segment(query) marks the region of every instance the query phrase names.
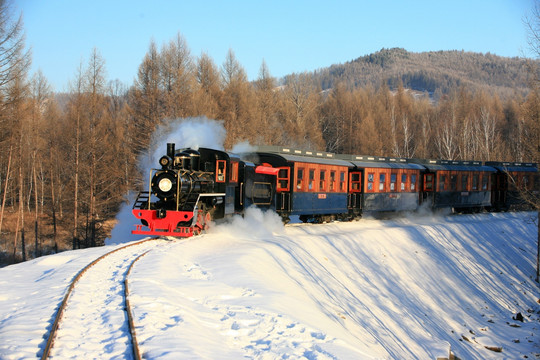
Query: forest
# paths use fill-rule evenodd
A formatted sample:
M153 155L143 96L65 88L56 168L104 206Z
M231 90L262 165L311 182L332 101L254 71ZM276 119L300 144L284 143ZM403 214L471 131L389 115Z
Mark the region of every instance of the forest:
M12 263L63 250L102 245L114 223L115 216L127 193L139 190L143 177L137 160L148 148L153 131L159 126L184 118L201 117L222 121L227 132L226 149L246 140L253 145L283 145L342 153L421 158L463 159L535 162L539 133L540 101L537 87L528 77L535 78L537 61L458 52L441 52L441 56L451 58L459 54L469 66L462 77L438 70L437 66L449 68L448 63L425 63L436 55L409 53L401 49L385 50L346 64L275 79L263 60L257 80L250 81L231 48L220 66L205 53L195 56L180 33L164 44L150 43L132 85L107 78L106 62L97 49L89 49L88 57L74 73L67 93L55 93L42 73L28 74L32 56L25 48L22 19L12 19L3 4L0 11L0 134L0 264ZM395 72L396 57L408 59L401 72ZM384 64L392 65L390 73L385 71ZM413 67L415 57L423 59ZM364 73L364 79L354 73Z

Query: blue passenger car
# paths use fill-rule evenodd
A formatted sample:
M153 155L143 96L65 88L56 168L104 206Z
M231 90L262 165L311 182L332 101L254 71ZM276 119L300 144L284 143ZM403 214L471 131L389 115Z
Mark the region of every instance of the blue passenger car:
M500 211L505 211L514 207L521 208L529 206L538 199L540 188L537 164L533 163L490 162L485 164L494 167L497 171L492 177L492 182L491 201L493 210Z
M350 162L334 158L334 153L304 151L278 147L261 147L255 155L260 163L266 163L280 170L277 177L276 200L276 211L285 219L292 215L299 215L301 220L318 222L344 218L348 218L347 193L347 178L349 170L352 166Z
M424 174L422 194L422 201L434 209L441 208L448 208L459 212L468 211L466 212L479 211L491 205L491 177L497 170L490 166L485 166L481 162L471 161L424 160L422 160L422 164L427 169Z
M354 166L350 173L349 184L349 202L356 214L368 212L409 211L415 211L419 205L419 187L421 172L425 170L423 166L410 162L405 159L368 156L344 155Z

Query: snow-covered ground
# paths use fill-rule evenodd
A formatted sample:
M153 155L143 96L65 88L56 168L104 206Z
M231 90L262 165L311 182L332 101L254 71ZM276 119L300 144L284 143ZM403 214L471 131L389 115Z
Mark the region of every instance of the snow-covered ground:
M366 219L357 222L316 225L295 224L283 227L275 215L254 210L228 224L215 227L209 234L185 240L161 241L152 246L136 247L115 266L104 266L91 275L90 282L79 288L78 300L68 305L75 309L91 306L83 298L98 300L98 283L111 281L123 271L125 260L150 249L135 265L129 278L131 302L141 350L146 359L371 359L431 359L448 356L450 348L460 359L512 359L540 357L539 287L535 280L537 226L535 213L509 213L374 220ZM0 359L27 359L41 356L57 305L61 302L69 282L78 271L94 259L120 245L109 245L104 247L60 253L0 269ZM81 358L76 347L85 348L87 358L130 358L129 352L111 342L111 337L123 338L128 329L115 312L121 305L106 302L101 306L101 316L92 315L93 321L70 322L68 332L76 343L57 340L60 358ZM519 313L525 317L523 322L512 319ZM104 329L103 324L114 327L118 322L118 330ZM115 285L99 286L116 292Z

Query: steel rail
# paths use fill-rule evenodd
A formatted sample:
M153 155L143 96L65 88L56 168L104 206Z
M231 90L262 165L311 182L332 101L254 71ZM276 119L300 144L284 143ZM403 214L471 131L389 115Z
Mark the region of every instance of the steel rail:
M132 348L133 352L133 356L135 360L141 360L141 355L136 336L136 332L134 322L133 314L131 309L131 305L129 299L129 295L128 278L131 272L133 267L136 262L150 251L150 249L133 260L129 267L124 280L124 293L125 295L124 300L126 312L127 312L129 328L131 336Z
M149 241L158 240L158 238L152 238L129 244L109 252L103 255L96 259L86 266L73 278L63 299L55 315L54 321L51 329L48 335L48 339L42 355L40 360L45 360L49 358L51 350L53 347L59 325L64 311L67 305L68 300L71 295L76 284L89 269L108 256L112 254L130 247L142 244Z

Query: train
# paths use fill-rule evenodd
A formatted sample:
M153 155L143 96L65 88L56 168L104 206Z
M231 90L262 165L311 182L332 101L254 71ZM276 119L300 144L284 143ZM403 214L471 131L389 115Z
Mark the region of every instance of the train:
M166 152L159 160L159 167L150 170L147 190L140 191L133 205L132 213L140 222L131 233L141 235L188 237L205 232L212 223L243 212L251 206L274 211L287 223L294 215L303 222L317 223L335 221L350 221L368 214L411 212L421 209L444 210L455 212L504 211L514 208L527 206L531 198L537 198L540 184L537 163L490 162L410 159L372 156L335 154L330 152L301 150L287 147L260 146L254 151L239 154L208 148L188 148L176 149L175 143L168 143Z

